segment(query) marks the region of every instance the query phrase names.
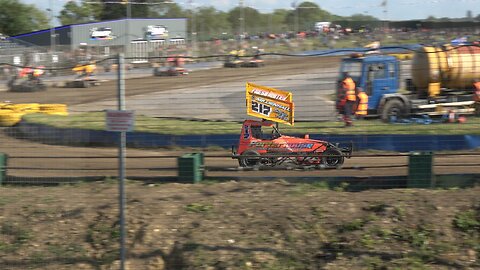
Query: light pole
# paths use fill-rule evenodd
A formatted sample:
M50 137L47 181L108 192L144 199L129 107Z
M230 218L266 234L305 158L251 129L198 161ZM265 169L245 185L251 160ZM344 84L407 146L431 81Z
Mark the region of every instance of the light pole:
M55 40L56 42L55 33L55 29L53 19L53 0L49 0L49 7L47 10L50 14L50 21L51 25L50 30L50 54L52 67L54 67L55 62L54 55L56 49L55 46Z
M192 56L195 57L196 57L197 45L197 39L196 20L196 11L194 5L193 0L189 0L189 2L192 14L191 29L191 33L192 51Z
M131 16L131 2L130 0L126 0L126 21L125 19L126 25L125 44L125 56L127 59L130 55L129 56L130 48L130 40L129 42L130 36L130 21L129 23Z
M298 34L298 8L297 3L296 1L291 3L291 6L294 12L294 29L293 29L296 35L297 32Z
M240 12L240 16L239 20L240 20L239 38L240 44L242 43L243 39L243 35L245 31L245 18L244 1L242 0L239 1Z

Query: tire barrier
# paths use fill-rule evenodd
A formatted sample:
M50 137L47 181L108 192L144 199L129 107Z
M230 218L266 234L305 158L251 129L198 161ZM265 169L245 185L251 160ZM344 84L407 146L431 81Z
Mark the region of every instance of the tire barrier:
M24 104L13 104L11 105L12 109L13 110L19 113L25 113L23 114L34 113L38 113L40 110L40 104L36 103L26 103Z
M27 103L18 104L8 103L0 103L0 127L10 127L15 125L21 122L23 116L27 114L38 113L42 113L52 115L68 116L67 105L63 104L49 104Z
M68 114L67 105L63 104L40 104L40 112L43 113L51 115L56 115L67 116Z
M0 126L5 127L10 127L15 125L20 122L22 117L24 114L25 113L20 113L12 110L6 109L1 109L0 112Z

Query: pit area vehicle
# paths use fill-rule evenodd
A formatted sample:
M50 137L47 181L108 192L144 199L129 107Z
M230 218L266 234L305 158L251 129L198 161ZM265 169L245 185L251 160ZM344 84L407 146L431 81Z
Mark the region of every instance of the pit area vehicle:
M44 70L40 67L41 68L35 68L27 67L20 70L18 74L14 75L7 83L8 89L11 92L28 92L45 91L47 88L46 84L43 82L42 78L44 74Z
M411 70L405 81L405 87L401 87L401 73L399 61L395 56L376 54L353 54L349 57L342 59L340 71L340 75L348 73L355 82L356 86L362 88L368 96L368 116L378 116L386 122L406 117L410 115L417 115L440 116L452 111L458 114L475 114L473 95L473 81L480 78L480 46L464 46L454 47L449 45L440 47L425 46L416 50L411 61ZM337 87L337 101L342 98L341 87Z
M345 158L350 158L352 154L352 144L348 147L341 147L326 141L310 139L307 134L304 138L282 135L278 129L278 125L270 121L245 120L243 123L238 146L232 146L232 158L237 159L241 167L258 167L262 166L269 167L274 167L282 165L290 165L306 167L323 168L339 168L343 165ZM271 132L265 132L265 129L271 129Z

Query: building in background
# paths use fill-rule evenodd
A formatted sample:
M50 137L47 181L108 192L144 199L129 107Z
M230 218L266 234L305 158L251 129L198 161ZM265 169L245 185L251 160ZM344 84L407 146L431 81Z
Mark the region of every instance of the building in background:
M134 57L134 62L138 62L147 61L147 57L155 54L174 45L180 45L185 44L188 36L187 29L187 18L160 19L123 19L89 23L68 25L22 34L16 36L8 37L10 41L32 47L43 48L45 52L49 52L52 56L58 54L79 51L86 51L86 57L95 57L108 56L120 52L124 52L127 57Z

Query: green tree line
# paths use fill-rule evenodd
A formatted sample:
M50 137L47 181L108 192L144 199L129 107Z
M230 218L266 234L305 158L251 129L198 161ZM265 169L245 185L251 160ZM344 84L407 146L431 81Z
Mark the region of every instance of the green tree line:
M189 18L188 32L196 31L200 38L220 37L225 34L230 36L244 32L252 34L262 32L276 33L288 31L299 31L312 30L315 22L320 21L346 22L349 27L359 26L367 22L378 23L378 19L372 16L363 14L354 14L350 16L344 17L333 14L323 9L314 2L306 1L300 3L289 9L277 9L266 13L249 6L233 8L227 11L218 10L212 6L197 6L193 4L184 8L174 1L166 0L130 0L131 18ZM0 33L10 36L48 28L52 27L48 12L40 9L33 5L26 4L19 0L0 0ZM80 1L69 1L65 3L57 18L62 25L76 24L125 18L127 14L127 0L82 0ZM430 15L431 20L441 21L448 20L448 18L438 19ZM470 18L474 15L470 14ZM480 19L480 15L476 18Z
M358 20L362 21L377 20L375 17L358 14L347 17L341 17L330 13L313 2L305 1L290 9L277 9L267 13L262 12L252 7L236 7L228 11L221 11L212 6L198 6L194 5L183 7L172 1L146 0L131 0L131 18L185 18L189 19L188 31L194 30L201 35L207 35L213 37L224 34L233 35L243 32L253 33L262 32L276 32L302 30L311 30L315 22L320 21L347 20ZM127 14L127 0L82 0L80 1L69 1L65 3L57 18L62 25L76 24L125 18ZM51 27L48 12L41 10L33 5L28 5L19 0L0 0L0 32L8 36L44 29Z

